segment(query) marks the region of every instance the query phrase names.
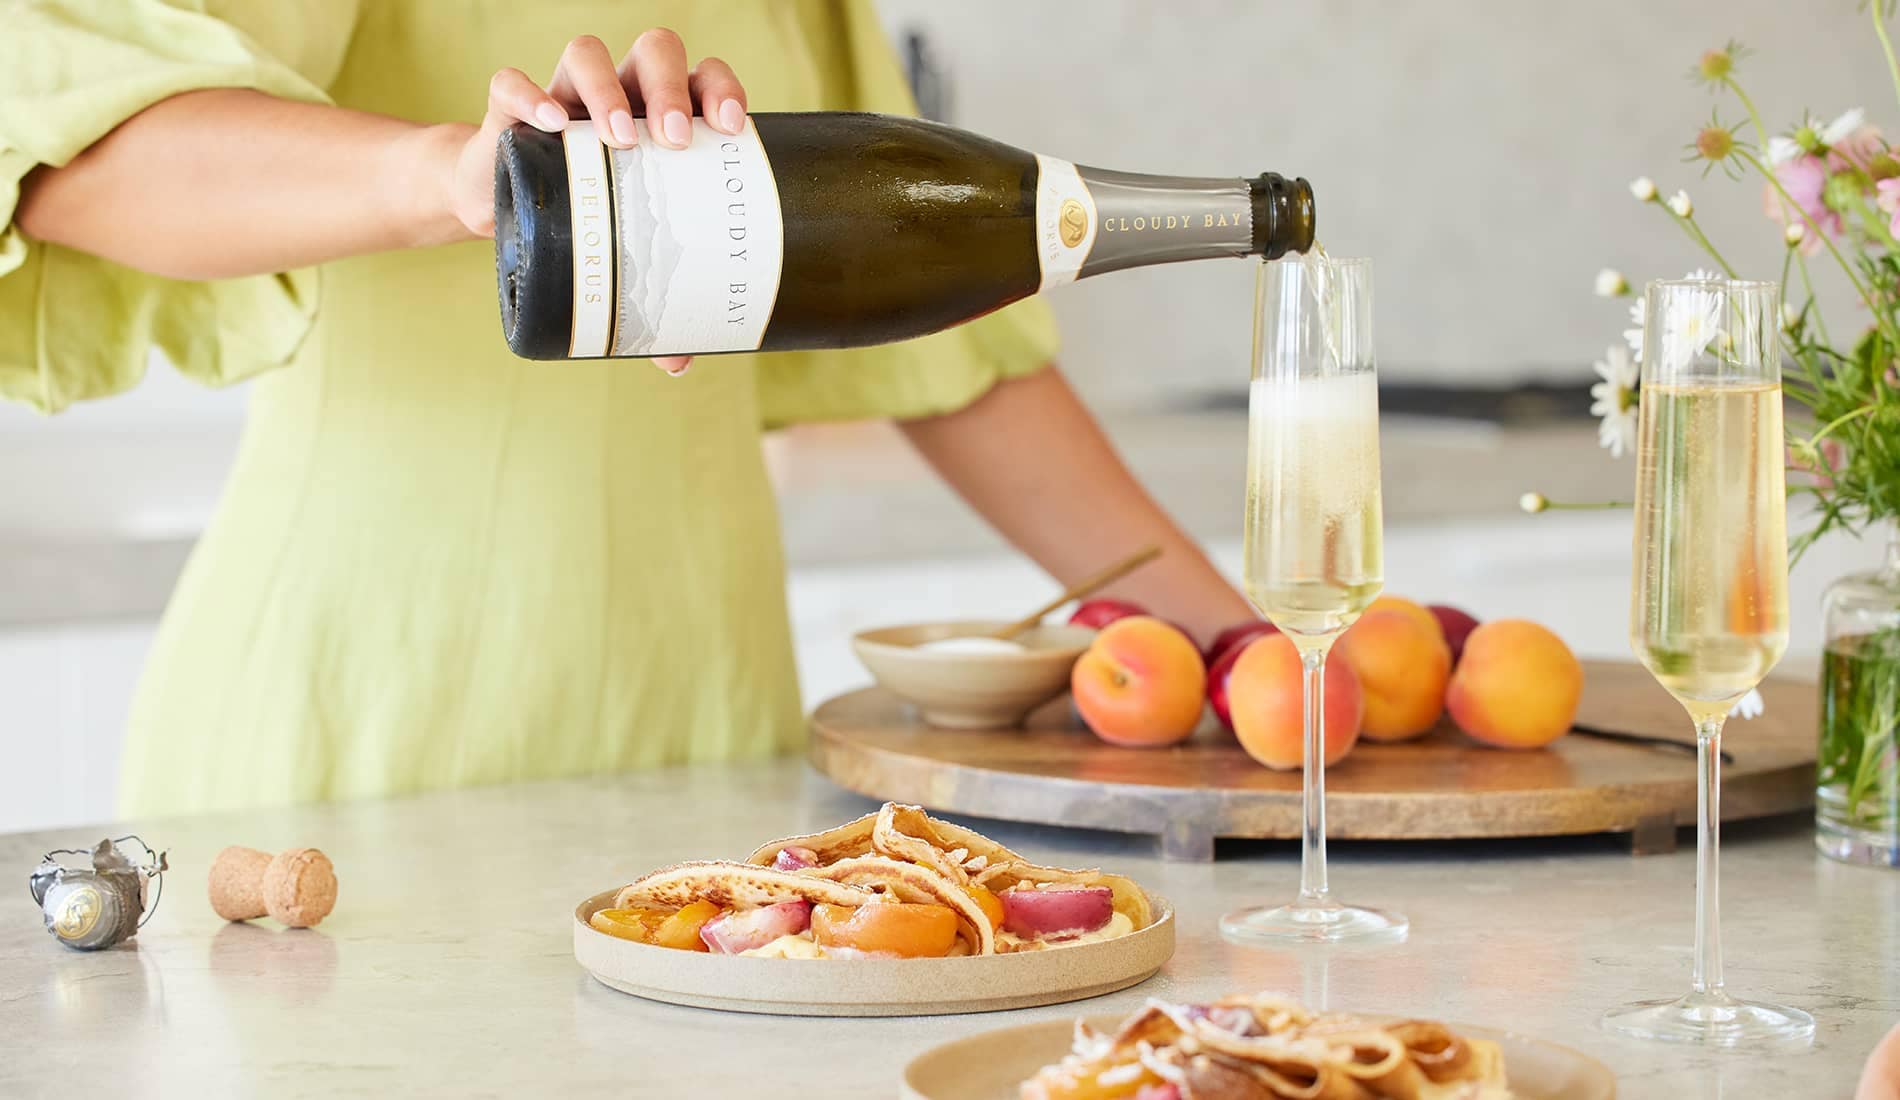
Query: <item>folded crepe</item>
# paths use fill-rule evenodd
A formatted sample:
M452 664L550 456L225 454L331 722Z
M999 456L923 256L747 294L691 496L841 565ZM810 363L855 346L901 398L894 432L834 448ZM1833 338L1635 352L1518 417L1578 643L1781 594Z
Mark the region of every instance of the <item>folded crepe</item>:
M969 945L973 954L985 955L997 953L994 930L981 906L966 889L928 867L878 855L861 855L791 874L799 878L814 878L887 894L897 901L941 905L952 909L959 917L959 932Z
M1112 1034L1099 1033L1079 1021L1071 1054L1021 1085L1023 1100L1045 1100L1146 1083L1172 1084L1183 1100L1510 1100L1500 1049L1490 1041L1458 1036L1442 1024L1412 1019L1385 1024L1347 1015L1312 1015L1290 1001L1266 996L1230 997L1205 1005L1175 1005L1153 1001L1125 1019Z
M1037 865L980 833L930 816L920 807L887 802L877 811L825 832L784 838L758 848L747 859L752 865L771 866L784 848L802 848L812 853L820 867L859 857L878 855L926 868L955 886L968 905L982 911L966 888L976 884L997 893L1019 884L1037 885L1064 884L1110 887L1115 909L1128 917L1136 931L1146 928L1155 919L1146 894L1130 879L1092 869L1074 870Z
M618 891L612 908L647 908L678 909L699 901L708 901L722 909L751 909L794 900L853 907L877 900L877 892L868 886L785 872L732 861L694 861L663 868L638 879Z

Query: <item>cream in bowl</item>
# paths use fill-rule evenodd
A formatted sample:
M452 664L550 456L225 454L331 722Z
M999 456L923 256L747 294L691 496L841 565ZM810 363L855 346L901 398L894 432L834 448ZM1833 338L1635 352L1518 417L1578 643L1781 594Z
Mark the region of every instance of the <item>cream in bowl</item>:
M881 686L918 707L928 724L952 729L988 729L1015 726L1032 710L1067 691L1072 667L1094 638L1094 631L1081 627L1042 624L1006 640L981 636L1007 625L1002 620L954 622L890 627L861 632L852 638L855 653Z

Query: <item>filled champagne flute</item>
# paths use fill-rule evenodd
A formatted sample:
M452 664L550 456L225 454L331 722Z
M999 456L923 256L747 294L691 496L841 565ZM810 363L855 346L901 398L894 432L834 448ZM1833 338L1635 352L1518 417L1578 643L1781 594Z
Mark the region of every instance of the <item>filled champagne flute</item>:
M1648 284L1639 407L1631 627L1634 652L1695 723L1698 749L1698 824L1696 914L1692 991L1681 998L1633 1004L1607 1013L1602 1024L1617 1034L1722 1047L1754 1046L1766 1041L1811 1041L1814 1020L1798 1009L1734 999L1723 989L1718 900L1720 741L1727 713L1780 660L1788 641L1786 505L1779 353L1779 287L1774 283L1702 279Z
M1383 586L1377 385L1371 311L1371 262L1363 259L1329 259L1322 254L1261 264L1257 280L1245 532L1245 588L1251 603L1295 643L1303 666L1303 814L1301 887L1297 899L1286 905L1245 909L1223 916L1220 929L1228 939L1242 943L1403 939L1408 922L1397 914L1342 905L1328 891L1324 824L1325 662L1331 646L1379 594Z

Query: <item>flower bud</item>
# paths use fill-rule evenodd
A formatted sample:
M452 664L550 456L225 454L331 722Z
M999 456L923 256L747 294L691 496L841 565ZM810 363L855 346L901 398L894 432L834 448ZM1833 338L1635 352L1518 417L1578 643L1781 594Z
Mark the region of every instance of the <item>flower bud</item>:
M1677 216L1681 218L1688 218L1693 216L1694 210L1693 202L1685 190L1678 190L1667 202L1669 209Z
M1835 172L1828 177L1822 191L1822 204L1831 210L1852 210L1856 201L1871 190L1871 182L1860 171L1850 169Z
M1658 196L1658 190L1654 182L1649 177L1640 177L1630 183L1629 188L1631 195L1641 202L1655 201Z
M1719 83L1734 71L1734 56L1727 48L1706 50L1698 59L1696 70L1701 79L1710 83Z
M1623 274L1614 269L1604 268L1597 275L1595 281L1595 294L1600 297L1613 298L1627 295L1630 291L1630 286Z
M1725 160L1735 151L1736 143L1733 134L1728 130L1719 126L1709 126L1699 132L1694 144L1698 156L1712 163L1718 163Z
M1519 502L1520 507L1524 512L1534 514L1545 511L1549 506L1549 500L1541 493L1530 492L1522 495Z
M1781 309L1781 320L1783 330L1792 333L1799 327L1801 319L1801 313L1796 307L1789 303L1783 302Z
M1798 246L1805 238L1806 234L1806 224L1800 221L1790 221L1784 228L1784 242L1790 247Z

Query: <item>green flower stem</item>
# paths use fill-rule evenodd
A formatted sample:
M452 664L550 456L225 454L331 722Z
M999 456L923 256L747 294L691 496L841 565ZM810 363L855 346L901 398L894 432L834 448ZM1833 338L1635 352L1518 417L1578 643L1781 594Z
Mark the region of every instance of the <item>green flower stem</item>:
M1896 57L1882 18L1883 3L1875 2L1868 5L1875 31L1884 53L1895 88L1897 99L1900 99L1900 63L1896 63Z
M1815 295L1810 273L1805 256L1800 254L1797 249L1791 247L1790 252L1795 253L1804 288L1810 304L1807 315L1813 322L1824 344L1832 346L1833 342L1827 330L1821 310L1815 302ZM1787 286L1784 278L1783 287Z
M1665 202L1659 207L1688 234L1693 241L1706 251L1731 279L1737 278L1735 271L1696 224L1693 215L1685 217L1676 214Z
M1812 446L1817 444L1829 435L1837 428L1863 416L1872 414L1875 410L1875 405L1865 405L1853 410L1834 419L1811 435L1808 440L1808 444Z
M1722 77L1722 83L1736 95L1746 110L1756 130L1760 147L1765 150L1769 140L1769 136L1761 117L1752 101L1731 74ZM1897 77L1897 87L1900 87L1900 77Z
M1627 502L1606 501L1602 502L1560 502L1546 499L1543 510L1556 511L1579 511L1627 509L1633 506Z
M1871 294L1828 235L1823 232L1805 210L1799 208L1780 181L1760 160L1747 152L1738 150L1735 154L1754 167L1782 198L1800 214L1808 232L1816 234L1847 276L1861 298L1878 317L1879 311Z

